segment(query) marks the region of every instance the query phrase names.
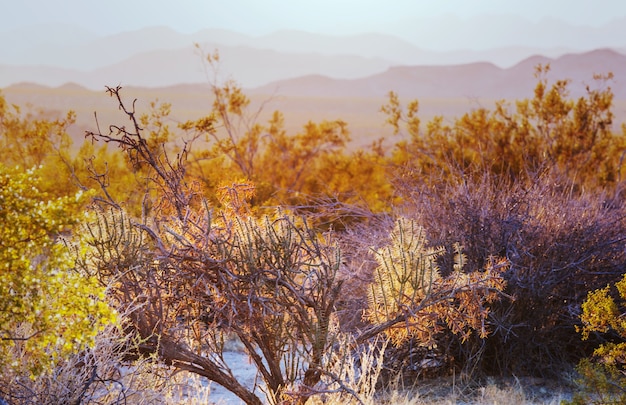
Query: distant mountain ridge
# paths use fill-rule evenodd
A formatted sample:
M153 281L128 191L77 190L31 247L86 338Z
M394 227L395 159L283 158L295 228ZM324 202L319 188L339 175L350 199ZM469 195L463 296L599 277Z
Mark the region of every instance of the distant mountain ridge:
M35 82L54 87L69 81L94 89L102 88L105 84L118 83L152 87L198 82L206 80L201 58L192 45L198 42L207 53L218 48L223 56L221 70L247 87L257 87L275 81L316 74L338 79L357 79L384 72L395 66L437 66L489 62L506 69L533 55L556 58L568 53L578 53L609 46L619 52L626 49L626 20L616 20L601 27L578 27L558 21L541 21L536 23L509 16L460 18L449 16L425 20L411 19L398 23L396 28L371 26L373 31L395 31L397 35L370 33L341 36L324 35L292 30L252 36L226 30L208 29L189 34L180 33L166 27L152 27L101 37L85 29L66 25L47 24L43 27L0 32L3 50L0 54L0 87L24 81ZM488 40L493 45L490 49L478 46ZM47 32L43 37L34 32Z
M611 87L616 98L626 100L626 56L611 49L603 49L577 54L567 54L556 59L539 56L533 56L509 68L504 69L485 62L457 65L431 66L404 66L392 67L385 71L368 77L350 80L344 80L314 75L279 81L249 90L253 94L279 94L287 96L314 97L351 97L374 98L384 97L391 90L397 92L401 97L515 99L530 97L537 80L534 74L536 65L550 65L549 80L564 79L572 80L569 87L572 96L577 97L585 94L587 84L592 89L599 85L607 85ZM593 74L607 75L610 71L615 77L606 84L594 83Z
M594 89L593 74L614 73L614 79L604 84L612 87L615 97L615 129L626 119L626 56L612 50L605 49L585 53L565 55L555 59L538 56L530 57L514 66L504 69L487 62L445 66L397 66L362 78L352 79L340 79L314 74L273 82L267 85L243 89L257 106L263 105L267 114L278 109L286 114L288 130L295 134L307 120L344 119L350 123L351 132L358 144L365 145L389 130L383 125L384 117L380 112L380 106L384 104L389 91L395 91L403 99L418 99L420 103L420 117L426 121L435 116L457 117L479 106L492 108L495 100L501 99L514 100L531 98L537 81L534 74L536 64L550 64L551 70L548 80L571 78L571 97L583 95L587 84ZM74 83L66 83L52 88L32 83L21 83L9 86L1 90L10 104L43 106L60 114L70 109L77 110L78 122L72 128L72 134L79 140L87 129L93 129L94 121L93 112L97 111L101 123L110 122L120 116L115 104L104 93L103 88L91 90ZM201 117L211 109L211 96L208 83L203 81L194 83L149 87L138 87L122 83L126 97L139 99L138 111L145 111L149 102L156 99L172 103L174 118L180 122Z
M54 87L67 82L73 82L92 89L99 89L105 86L118 84L148 87L156 87L187 83L206 83L209 79L207 75L212 76L198 51L190 45L188 48L151 51L136 54L120 62L100 68L84 71L74 69L35 65L0 65L0 88L19 82L33 82ZM247 87L254 87L285 78L292 78L310 74L321 74L338 78L351 78L368 76L383 71L391 65L385 60L346 55L329 56L311 53L303 54L291 54L240 46L225 46L218 49L222 58L218 69L222 80L232 78ZM214 49L206 48L209 52Z
M604 49L581 53L570 53L556 58L534 55L508 68L501 68L492 63L484 62L443 65L391 65L387 60L347 55L330 56L311 53L294 54L236 46L219 48L222 62L219 67L222 79L233 78L244 87L259 92L285 92L293 95L297 91L303 96L337 91L365 97L379 97L381 91L412 89L437 97L460 96L482 96L507 97L520 93L516 89L525 88L536 81L533 75L535 65L551 63L553 78L570 78L581 90L583 81L590 85L594 74L605 74L611 71L615 76L615 92L621 96L626 89L626 56L612 49ZM54 87L70 82L92 89L101 89L106 85L118 85L148 87L160 87L188 83L208 83L211 75L196 49L191 47L182 50L176 49L147 52L135 55L119 63L90 71L44 66L22 66L0 65L0 88L23 82L31 82Z
M402 97L440 99L469 98L496 99L518 99L532 96L532 90L537 82L534 72L537 65L550 65L549 80L570 79L570 96L577 97L584 95L587 85L592 89L598 86L610 86L616 98L620 100L626 100L626 56L609 48L576 54L567 54L557 58L550 58L539 56L530 57L509 68L501 68L491 63L483 62L455 65L429 66L393 66L382 72L355 79L340 79L318 74L310 74L289 79L273 81L265 85L245 88L246 93L253 95L273 95L290 97L315 98L369 98L376 99L385 98L389 91L395 91ZM164 89L166 93L174 91L178 93L206 93L208 84L205 80L197 83L171 84L163 86L130 86L157 89ZM613 79L606 83L595 83L593 78L594 74L606 75L610 72L614 75ZM60 89L83 86L76 82L64 82L63 85L52 86ZM42 85L32 82L22 82L9 87L37 87ZM58 69L57 74L61 75L65 72ZM111 81L110 85L118 84Z

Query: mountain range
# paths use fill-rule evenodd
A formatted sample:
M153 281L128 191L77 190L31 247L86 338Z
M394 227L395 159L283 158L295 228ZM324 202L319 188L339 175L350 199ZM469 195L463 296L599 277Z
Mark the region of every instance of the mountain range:
M494 102L501 99L513 100L531 98L537 81L534 72L537 64L550 65L549 82L559 79L570 78L570 96L578 97L584 94L588 85L592 89L610 86L615 96L614 107L616 129L626 118L626 56L612 50L604 49L578 54L567 54L555 59L537 56L529 58L509 68L503 68L485 62L445 66L406 66L389 68L383 72L356 79L340 79L319 75L310 75L272 82L262 86L245 89L245 93L251 97L254 109L263 107L262 121L267 120L271 111L280 110L285 114L287 129L292 133L298 132L308 120L343 119L350 124L350 129L357 144L363 145L390 131L382 126L386 119L380 112L380 106L384 104L389 91L395 91L402 100L418 99L420 103L420 117L426 122L438 115L451 119L478 107L493 108ZM20 83L3 88L8 102L23 105L43 106L57 115L71 109L76 111L78 120L71 132L77 139L94 126L94 112L98 113L100 123L113 122L120 117L115 103L101 91L91 90L80 85L68 83L57 87ZM127 98L140 100L137 105L138 111L147 111L148 103L155 100L172 103L172 121L180 122L205 116L211 109L211 93L207 83L191 83L159 87L124 86L123 94ZM614 76L611 80L594 82L592 75L612 72Z
M250 90L254 93L307 97L358 97L367 98L384 97L391 89L403 97L444 98L448 99L455 98L516 99L531 97L533 89L538 79L535 75L535 68L540 65L550 65L550 70L546 77L550 81L561 79L570 79L569 91L571 96L578 97L583 96L588 88L595 89L610 86L616 98L626 100L626 55L607 49L603 49L577 54L567 54L555 59L541 56L530 57L509 68L501 68L491 63L481 62L467 64L434 66L404 66L392 67L381 73L358 79L336 79L319 75L313 75L279 81ZM594 81L594 75L608 75L613 74L612 79L605 82L601 79Z
M510 69L534 56L554 59L565 55L591 51L600 48L613 48L617 54L626 50L626 20L616 20L601 27L581 27L554 20L534 22L508 16L483 16L466 19L450 16L427 20L413 19L397 25L398 36L374 33L343 36L333 36L297 31L280 31L258 36L251 36L225 30L209 29L189 34L180 33L166 27L152 27L100 37L86 29L69 25L51 24L23 29L0 32L3 50L0 56L0 88L23 81L57 87L69 81L92 89L101 89L105 85L119 84L152 87L189 83L207 83L211 74L201 53L218 49L221 55L220 70L222 79L233 78L248 89L278 81L318 75L333 79L360 79L407 67L422 66L464 65L483 62L493 64L493 68Z
M44 27L48 34L44 37L31 30L0 31L0 39L4 45L0 58L0 88L10 103L43 107L52 114L74 109L79 118L71 133L79 139L87 128L93 129L94 111L105 121L114 122L119 112L103 91L105 86L123 85L125 96L139 99L139 108L145 111L146 103L158 99L172 104L173 120L180 121L201 117L210 110L211 98L208 86L213 80L235 79L258 106L264 105L267 113L277 109L285 112L288 131L298 131L307 120L344 119L349 122L355 140L366 144L385 131L380 109L389 91L395 91L404 100L417 98L420 102L420 116L427 120L437 115L456 117L478 106L492 107L495 100L531 98L537 79L534 74L537 65L550 65L549 80L571 79L570 96L583 96L587 87L610 86L615 96L615 124L626 122L626 46L626 20L601 27L575 27L556 21L533 23L515 19L453 20L460 28L440 37L433 35L436 23L449 28L449 21L412 21L397 28L406 32L404 36L365 34L346 36L330 36L297 31L284 31L258 36L250 36L230 31L211 29L185 35L162 26L105 36L99 36L75 26L51 24ZM468 32L458 43L467 45L487 31L480 23L503 30L492 39L493 48L468 47L458 50L444 49L454 32ZM220 60L216 72L212 70L203 54L219 50ZM556 39L547 36L540 42L551 24L562 30ZM613 80L594 82L593 75L613 73ZM442 50L425 47L426 43L440 43Z

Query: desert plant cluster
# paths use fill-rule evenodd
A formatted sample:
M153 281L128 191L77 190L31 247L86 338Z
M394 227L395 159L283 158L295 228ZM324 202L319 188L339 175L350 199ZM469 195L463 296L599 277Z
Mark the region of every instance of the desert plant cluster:
M617 130L613 122L612 75L597 76L585 95L575 99L568 94L568 80L547 81L548 66L537 67L537 85L531 98L474 110L448 124L442 117L422 124L417 100L404 105L393 91L381 109L396 134L359 150L350 145L349 124L339 119L306 124L298 134L287 134L280 111L263 123L236 82L209 75L214 103L206 116L173 125L168 104L152 103L149 111L136 111L132 96L119 87L107 87L106 91L121 113L117 123L102 123L96 117L82 144L74 144L66 131L76 118L72 112L54 120L0 101L0 220L0 400L10 404L47 404L210 403L210 382L218 384L246 404L337 404L420 403L407 389L430 379L451 377L463 385L505 376L558 380L576 372L578 384L572 403L623 403L625 351L621 299L625 299L626 233L625 181L626 127ZM240 380L230 355L234 344L255 371L254 382ZM206 55L208 72L218 72L219 54ZM474 391L479 399L488 397L487 388Z

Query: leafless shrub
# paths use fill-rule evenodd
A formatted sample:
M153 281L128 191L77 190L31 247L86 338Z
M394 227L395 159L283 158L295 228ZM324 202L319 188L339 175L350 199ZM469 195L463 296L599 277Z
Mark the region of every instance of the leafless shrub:
M90 133L94 139L118 144L136 164L151 168L149 175L161 197L159 208L141 222L131 218L114 203L98 212L97 220L83 230L91 236L92 256L83 266L104 281L112 283L110 298L121 308L140 305L143 310L130 312L125 324L137 341L137 356L155 356L168 365L206 377L228 389L247 403L262 404L255 387L246 387L233 376L232 366L223 357L225 334L234 333L244 346L272 398L279 399L285 387L298 382L303 387L298 400L304 402L310 395L305 391L319 381L324 353L333 342L329 327L342 282L336 275L340 264L339 253L331 234L318 235L306 222L279 212L261 219L254 219L247 211L247 201L254 189L250 184L237 184L223 189L220 198L225 208L220 214L215 214L187 181L184 166L185 148L173 162L164 149L149 148L133 111L125 108L117 88L109 90L131 122L133 127L111 126L109 133Z
M86 134L96 140L117 144L135 165L143 167L159 198L156 207L138 220L128 215L114 200L97 210L96 220L83 229L92 252L82 264L85 270L111 286L109 298L120 310L141 307L125 316L125 331L135 340L133 358L156 358L166 365L202 376L221 385L249 404L262 404L258 383L250 387L237 380L224 354L225 337L235 333L253 363L270 401L302 404L318 394L315 387L331 371L334 360L327 355L333 352L337 340L336 314L347 272L343 271L339 245L333 232L321 232L310 227L307 219L295 217L280 211L257 219L249 213L248 201L254 194L254 186L243 181L220 189L217 196L224 209L215 213L186 176L186 157L191 141L172 160L164 146L156 147L146 140L133 111L124 105L118 88L108 88L131 123L130 127L111 125L108 133L94 132ZM395 302L391 318L366 326L355 338L354 350L392 328L399 332L404 324L415 330L416 320L429 318L433 322L438 317L455 332L467 336L470 329L477 329L483 337L487 332L482 322L488 312L483 306L485 300L492 301L497 295L502 265L493 265L488 271L454 275L442 279L430 295L413 300L388 296L388 302ZM346 382L334 380L347 393L350 389ZM463 305L473 296L482 297L471 305ZM403 255L419 255L422 251L406 251Z
M506 275L508 283L506 292L514 297L514 301L500 301L489 318L495 333L487 340L463 346L451 340L450 352L462 363L470 362L471 369L489 373L537 374L554 376L561 367L576 360L588 350L588 346L581 342L574 329L578 319L580 305L589 291L616 281L623 272L626 258L626 208L623 201L601 190L587 191L576 188L566 177L547 171L535 176L532 182L510 182L488 175L476 180L443 183L436 187L425 185L405 185L406 207L428 230L436 244L448 245L460 241L465 247L469 261L478 265L491 255L506 256L512 265ZM442 271L449 267L450 257L442 257Z

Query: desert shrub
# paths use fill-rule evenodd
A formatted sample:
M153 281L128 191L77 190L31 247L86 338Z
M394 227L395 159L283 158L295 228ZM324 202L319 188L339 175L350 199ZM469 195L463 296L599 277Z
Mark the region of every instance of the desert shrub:
M607 336L607 340L595 349L592 357L581 360L577 367L579 375L578 383L581 389L569 404L626 404L626 379L624 372L626 361L626 324L623 319L624 309L624 300L626 300L626 275L616 283L613 290L610 285L590 292L582 306L582 312L581 317L582 327L578 328L582 335L582 340L588 340L592 334L606 334L610 333L614 336Z
M337 315L347 272L341 271L343 260L335 232L312 227L309 218L298 217L282 210L262 215L253 215L256 187L246 179L219 188L215 193L220 206L212 208L186 170L192 142L186 142L174 159L165 147L155 148L146 139L134 111L125 107L118 88L108 88L109 93L118 101L121 110L133 125L129 127L111 125L109 133L93 132L89 134L94 140L119 145L134 166L142 167L153 187L151 196L157 195L154 206L139 219L124 210L123 204L111 198L97 209L95 219L82 230L89 242L91 255L80 264L110 287L109 298L122 312L138 305L124 320L126 332L138 339L135 356L154 356L167 365L203 376L218 383L249 404L263 403L257 387L248 387L236 379L223 353L225 337L235 335L242 344L263 381L267 398L272 402L304 403L317 394L323 379L331 375L339 330ZM496 299L501 288L504 263L490 261L483 271L462 273L464 257L459 248L456 252L458 272L433 280L431 292L426 284L419 287L420 294L396 296L397 291L385 288L387 278L372 279L377 301L370 306L369 324L354 338L354 351L387 331L401 340L401 329L414 333L421 321L440 322L452 331L465 337L474 329L484 336L487 332L483 321L488 313L486 304ZM414 223L401 219L388 244L379 251L379 274L401 270L403 258L422 255L426 249ZM406 268L401 282L407 287L431 270L419 266ZM335 126L311 126L322 138L334 136ZM346 390L348 382L334 380L340 389ZM405 231L407 239L415 238L416 243L402 244ZM381 299L390 305L387 309L380 307ZM231 102L242 101L233 92Z
M494 333L487 341L469 345L454 344L453 356L461 362L470 359L479 360L478 368L490 373L527 373L550 374L557 372L557 366L572 362L588 353L589 345L579 340L574 328L578 321L579 310L588 290L616 281L623 273L625 221L623 203L600 191L592 193L572 193L565 179L545 174L531 184L513 183L486 176L475 182L471 181L439 188L413 187L406 193L407 211L414 212L419 223L424 224L434 244L451 246L457 241L463 244L470 266L479 266L491 255L506 256L511 265L505 276L507 283L506 293L513 297L513 301L501 301L493 305L490 320ZM442 270L450 268L452 257L443 255L440 260Z
M323 354L333 342L330 326L333 308L341 283L333 275L337 270L336 253L302 223L288 216L267 217L261 220L233 215L227 219L189 218L195 222L169 222L164 233L157 233L146 225L135 224L125 214L113 211L102 215L87 230L92 236L91 243L96 253L86 266L95 270L101 279L114 282L111 292L112 299L123 307L136 302L141 304L140 310L132 312L126 319L128 327L141 340L137 355L156 355L163 362L205 377L217 382L249 403L262 403L254 392L233 377L231 367L223 355L226 334L231 333L239 338L258 370L271 398L280 398L285 387L299 382L305 386L313 386L318 382Z
M387 180L384 165L386 158L378 142L367 148L351 151L349 145L351 139L348 125L344 120L334 118L318 122L308 121L297 133L289 133L285 128L283 114L275 110L266 123L259 120L261 108L255 110L241 87L233 80L221 81L218 75L219 53L206 54L207 72L213 73L209 84L213 101L212 109L207 116L179 125L188 137L204 140L203 148L188 149L191 164L187 168L190 174L201 182L205 194L210 198L222 182L231 182L236 179L245 179L254 183L257 191L251 202L256 214L268 213L275 206L292 209L315 219L318 224L338 228L361 220L364 212L389 212L394 198L392 186Z
M475 363L472 367L489 373L556 374L559 366L574 362L589 352L590 344L579 340L574 328L578 320L579 308L589 290L617 281L623 272L625 223L621 169L626 137L612 132L612 91L606 85L612 76L598 77L600 85L576 100L569 97L567 79L549 84L545 77L548 67L537 67L538 82L532 99L518 101L513 106L499 102L493 110L477 109L447 125L439 117L423 127L417 117L418 103L414 102L403 108L393 93L384 109L396 131L408 131L408 140L397 143L390 170L393 184L405 203L397 208L424 226L434 244L450 248L457 242L462 244L470 267L480 268L490 256L505 256L511 265L505 276L507 284L506 292L515 299L494 304L489 320L494 332L488 340L462 343L452 338L450 352L457 361ZM453 254L447 253L437 258L443 275L453 268Z
M537 84L532 98L515 101L514 105L499 101L493 109L478 108L447 124L439 117L426 124L425 129L420 124L417 101L410 102L404 110L394 93L390 94L389 102L381 108L397 133L405 129L409 138L396 144L392 160L401 170L393 170L396 177L434 185L468 179L475 180L487 173L496 177L516 181L531 181L541 171L547 169L565 175L575 187L614 187L622 177L623 152L626 147L626 138L612 131L612 112L613 94L609 85L612 75L593 77L598 81L595 89L588 86L586 95L577 99L570 98L567 79L549 83L545 77L550 66L538 66L536 70Z
M63 117L55 117L43 111L30 108L21 108L15 105L9 105L0 93L0 148L3 152L0 158L0 162L9 167L18 166L25 168L40 167L39 174L39 188L55 197L61 197L72 194L78 191L67 165L71 162L72 147L72 140L67 131L69 127L75 123L76 116L74 112L70 111Z
M245 386L233 376L231 365L223 358L225 336L234 334L240 339L265 385L267 396L276 402L282 397L287 386L298 386L297 401L304 402L312 395L307 391L320 381L325 352L333 345L333 313L343 281L336 276L341 260L332 233L322 234L309 227L306 220L279 212L257 218L250 214L250 201L255 192L254 186L246 181L223 187L216 192L222 208L215 212L200 195L194 183L186 175L187 149L183 149L173 161L165 149L153 148L145 139L134 112L125 109L117 89L109 89L134 126L129 129L113 126L110 134L92 133L93 138L119 145L135 165L144 167L159 196L158 203L140 221L130 215L114 200L98 211L95 221L85 227L92 253L82 265L110 286L110 299L122 310L138 305L142 308L125 317L127 330L142 342L137 347L137 356L156 356L165 364L209 378L234 393L247 403L262 404L257 388Z
M85 246L78 236L69 242L74 229L88 217L81 210L87 195L79 192L74 195L55 198L40 189L42 181L39 169L23 170L16 168L9 168L0 163L0 267L0 367L5 373L13 372L33 377L53 366L55 362L90 345L99 329L116 320L116 313L105 303L105 289L98 284L98 280L83 273L77 268L70 244L82 255Z

